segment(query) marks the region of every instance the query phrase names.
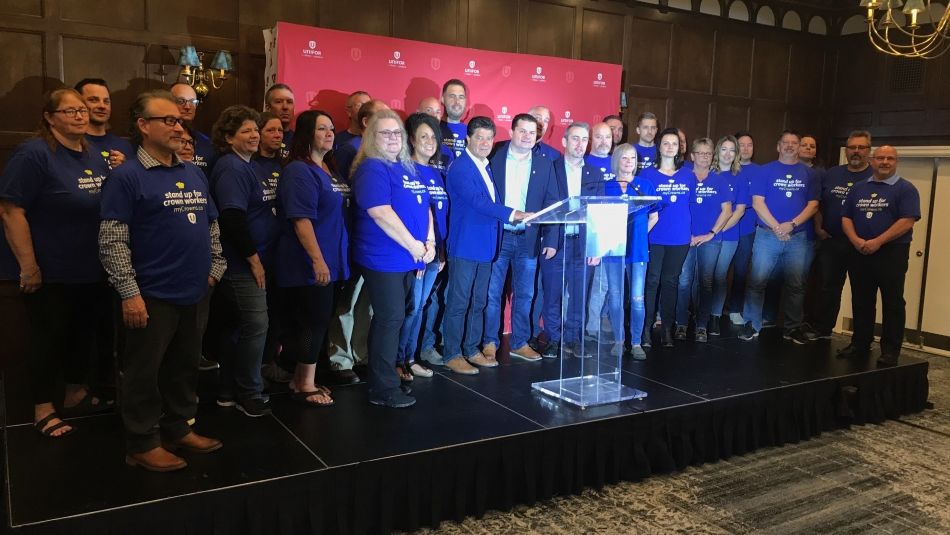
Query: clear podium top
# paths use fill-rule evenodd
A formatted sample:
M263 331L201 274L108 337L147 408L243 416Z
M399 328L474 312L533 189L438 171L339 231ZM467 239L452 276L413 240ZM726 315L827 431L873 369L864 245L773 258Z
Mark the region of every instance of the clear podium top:
M527 218L523 222L527 224L585 224L588 220L588 206L597 205L610 205L627 204L627 214L649 207L663 198L659 196L585 196L571 197L555 203Z

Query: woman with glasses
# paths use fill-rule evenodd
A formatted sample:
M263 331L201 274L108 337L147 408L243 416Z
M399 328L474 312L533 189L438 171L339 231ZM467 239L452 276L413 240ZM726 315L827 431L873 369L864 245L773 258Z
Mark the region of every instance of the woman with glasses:
M689 204L690 218L690 246L679 278L678 295L676 309L677 324L674 339L686 340L690 305L692 301L695 324L695 341L706 342L708 338L707 328L712 304L713 278L722 244L721 231L730 217L733 197L728 182L723 181L717 173L711 172L714 146L710 138L701 138L694 141L691 148L695 188Z
M370 403L393 408L409 407L415 403L415 399L408 395L409 387L400 388L400 379L395 370L399 344L399 333L411 304L409 300L417 271L423 269L436 257L436 239L428 189L410 157L405 129L398 115L390 110L381 110L372 115L363 134L363 140L353 165L354 173L352 179L356 209L354 216L353 260L361 269L374 313L370 326L368 343Z
M181 147L176 153L182 161L194 162L195 150L195 139L192 130L188 127L183 125L183 131L181 138L182 142Z
M110 296L105 274L98 257L99 212L102 186L110 171L102 157L90 150L85 139L88 111L79 93L72 89L57 89L46 96L36 137L20 145L14 152L0 177L0 217L8 246L16 260L18 272L2 274L4 279L18 280L29 320L29 348L28 361L34 405L34 428L46 437L61 437L73 431L72 425L61 420L52 402L61 402L62 417L83 415L108 409L112 403L93 395L88 385L90 363L102 359L111 370ZM60 372L66 384L65 399L54 390Z
M281 222L281 233L278 245L277 282L279 293L284 354L296 363L290 386L292 399L307 406L328 406L334 403L329 389L316 383L317 362L324 348L324 343L334 308L335 283L349 279L349 236L351 193L350 187L337 173L330 154L334 140L334 126L331 118L325 111L307 110L298 116L287 164L278 184L278 216Z

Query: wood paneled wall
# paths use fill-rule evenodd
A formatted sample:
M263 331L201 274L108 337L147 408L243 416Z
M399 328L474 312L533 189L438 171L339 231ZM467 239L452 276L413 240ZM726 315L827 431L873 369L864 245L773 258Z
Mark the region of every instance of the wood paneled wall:
M261 106L264 59L261 29L273 25L277 20L461 46L620 63L624 68L628 128L640 111L656 112L662 124L683 127L691 138L702 135L716 136L749 128L759 139L758 159L772 158L771 142L784 127L832 135L866 122L892 133L914 135L921 118L932 122L925 137L939 138L948 128L950 113L897 99L888 111L876 111L885 95L868 89L887 62L853 41L773 28L698 13L698 0L692 13L634 1L586 0L363 0L354 3L335 0L284 0L268 2L253 0L0 0L0 148L0 160L34 128L39 118L39 95L45 90L89 76L108 79L113 89L115 131L127 130L126 110L137 92L162 85L157 66L144 61L149 45L166 45L174 50L189 43L210 54L223 48L233 51L238 75L212 94L199 110L198 127L207 131L220 109L237 102ZM934 81L947 79L946 67L929 75ZM779 4L775 11L782 14L781 0L762 0L751 5ZM173 79L178 67L169 66L168 82ZM735 0L721 0L724 11ZM861 67L875 64L877 71Z

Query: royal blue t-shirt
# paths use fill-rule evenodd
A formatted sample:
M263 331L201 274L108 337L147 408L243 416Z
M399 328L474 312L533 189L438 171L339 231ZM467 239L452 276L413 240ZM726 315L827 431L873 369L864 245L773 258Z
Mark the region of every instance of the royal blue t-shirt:
M258 168L251 162L246 162L235 153L231 152L223 155L216 161L211 180L213 194L218 210L236 209L245 213L249 231L260 259L266 270L271 268L279 227L277 216L276 192L278 183L278 176L258 174ZM222 240L223 253L227 262L229 273L242 274L250 273L250 267L244 255L234 249L233 244L226 240Z
M660 245L685 245L691 242L691 224L690 207L695 187L695 177L690 170L680 169L672 176L667 176L654 167L650 167L643 170L640 176L652 183L658 195L663 199L656 204L659 220L649 234L649 243Z
M716 174L728 184L732 201L732 208L734 212L737 206L741 204L745 206L745 211L739 221L732 227L722 232L720 237L724 241L738 241L741 235L740 225L742 221L750 211L753 211L751 204L751 198L748 181L744 175L745 168L741 167L738 173L734 176L730 171L720 172Z
M333 159L335 165L338 172L344 179L349 180L351 177L351 168L352 164L355 159L361 145L362 137L358 136L353 136L338 148L334 150Z
M761 166L755 163L751 163L740 166L740 172L737 176L743 178L748 190L748 202L745 212L737 225L740 236L745 236L754 232L758 224L758 217L752 205L752 186L759 178L759 170Z
M101 156L108 167L109 161L110 151L115 150L120 152L125 156L126 160L136 157L136 152L128 141L109 132L104 135L98 136L87 134L85 136L90 145L90 149Z
M621 260L625 263L642 262L649 262L648 225L649 214L655 210L651 207L639 210L628 215L627 228L627 245L626 254L621 257L604 257L603 262L616 262ZM622 191L619 183L615 180L611 180L604 183L604 196L652 196L656 194L653 184L642 176L636 176L627 186L626 192Z
M205 173L206 177L210 178L217 154L217 152L209 137L203 133L194 130L194 159L193 163L201 170Z
M289 155L290 149L292 145L293 140L294 132L293 130L288 129L283 131L282 142L279 151L279 160L285 160Z
M453 159L459 157L465 149L467 145L467 126L463 123L454 123L442 122L443 132L443 145L449 149L452 153Z
M611 160L611 156L597 156L593 154L587 154L584 158L585 167L587 167L596 178L601 178L605 181L613 180L615 178L612 172Z
M116 220L128 225L132 262L140 292L143 296L157 299L178 305L190 305L196 303L207 293L211 262L210 223L219 215L209 192L208 180L196 166L189 162L169 167L159 166L147 170L137 158L132 158L114 170L103 188L101 219Z
M255 169L255 173L261 178L272 177L279 181L281 175L283 171L282 159L275 157L269 158L256 154L252 158L252 163Z
M85 283L105 280L105 274L98 257L99 212L103 186L111 172L100 156L90 150L80 152L71 150L57 143L53 151L44 139L30 139L16 148L0 177L0 198L24 209L30 229L35 256L45 282L68 283ZM11 273L5 273L6 277L15 279L19 277L18 267Z
M821 185L821 200L822 226L824 230L834 237L844 237L841 225L841 220L844 204L851 187L860 182L865 181L872 176L874 170L869 166L862 171L854 172L850 171L846 165L841 165L830 168L825 172Z
M348 143L352 139L358 137L362 138L360 134L353 134L345 129L338 132L336 132L333 146L334 150Z
M429 195L431 208L434 218L434 228L437 246L440 250L445 251L445 241L448 235L447 226L447 220L449 208L449 200L445 187L444 178L441 172L435 168L415 163L421 181L426 185Z
M350 186L346 181L327 173L319 166L299 160L290 163L286 166L277 187L278 201L278 215L281 221L281 231L277 246L276 279L278 287L314 286L316 282L310 257L301 244L294 229L294 219L309 219L313 227L317 242L330 273L331 281L347 280L350 276L349 261L349 236L352 195Z
M637 153L638 161L637 159L638 174L642 172L645 169L656 166L658 162L657 153L657 149L655 145L650 147L645 147L638 144L633 144L634 147Z
M728 181L717 174L710 172L704 181L696 180L695 192L690 204L690 212L691 222L690 229L692 236L699 236L709 233L713 228L722 211L722 202L734 202L734 195ZM722 241L722 235L718 232L712 241Z
M766 205L774 218L780 223L791 221L796 216L804 209L808 202L818 200L820 192L820 184L808 167L801 163L791 164L784 164L778 161L774 161L760 166L758 174L759 178L752 183L751 190L751 195L764 197ZM792 232L797 232L805 231L809 223L805 223L797 226Z
M421 176L414 176L398 162L391 162L374 158L364 160L354 174L352 182L356 204L353 235L353 261L368 269L381 272L402 272L424 268L423 262L415 262L409 252L386 234L370 216L366 210L377 206L390 205L412 236L419 241L427 240L430 204L428 189Z
M874 238L882 234L899 219L908 218L919 220L921 216L919 194L916 188L908 181L895 175L893 184L869 179L854 184L847 195L842 215L851 219L858 237L866 240ZM912 239L912 229L889 243L910 243Z

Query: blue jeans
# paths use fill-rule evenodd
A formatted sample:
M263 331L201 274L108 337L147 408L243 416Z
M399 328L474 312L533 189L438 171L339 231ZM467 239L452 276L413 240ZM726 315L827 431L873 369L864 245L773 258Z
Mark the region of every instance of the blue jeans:
M775 270L781 268L783 272L783 286L785 294L784 311L785 320L784 327L786 332L799 327L803 322L803 311L805 287L814 249L805 232L797 232L787 241L781 241L771 230L757 227L743 315L745 320L752 323L753 328L761 331L763 310L767 285Z
M444 362L463 356L473 356L478 352L483 333L484 321L483 315L486 307L492 264L454 257L449 257L448 262L448 280L446 292L446 305L443 321L443 354Z
M629 290L630 316L629 320L630 338L631 345L640 345L642 337L645 310L644 303L645 278L647 266L646 262L623 263L619 262L603 262L608 283L607 292L608 313L613 331L616 337L615 341L623 341L622 335L624 326L624 304L623 300L625 278Z
M230 394L239 399L260 398L263 388L263 381L261 375L261 367L269 323L268 318L267 292L259 287L251 273L229 273L224 276L217 291L220 295L225 321L223 346L220 351L220 382L221 394L226 397Z
M705 329L708 323L713 299L714 276L723 242L719 241L710 241L698 246L691 247L679 278L676 314L677 320L677 325L687 326L690 300L693 303L696 329Z
M549 342L580 342L582 338L582 324L593 268L585 269L585 245L584 237L567 237L552 259L541 258L540 264L542 287L545 294L543 301L544 330ZM562 303L566 292L567 304ZM570 276L564 277L565 269Z
M678 277L675 317L677 326L687 327L689 319L689 308L691 303L698 308L698 286L697 282L698 262L698 252L697 247L690 246ZM700 326L698 322L696 324L697 328Z
M399 343L396 359L397 364L403 363L412 364L415 360L415 355L418 344L423 315L423 306L429 298L438 270L439 262L436 260L429 263L421 275L414 273L413 286L409 298L409 305L405 319L400 330Z
M513 349L519 349L526 345L531 335L532 326L530 317L532 301L534 296L535 276L538 263L537 257L528 256L525 245L525 234L504 231L501 246L497 256L491 267L491 274L488 288L487 305L484 312L484 344L494 343L496 347L500 345L500 336L502 313L502 303L509 267L512 272L512 295L511 312L512 332L509 345Z
M733 313L741 313L744 307L745 296L747 283L747 278L751 261L752 251L754 241L756 234L753 232L740 237L737 243L737 247L733 259L733 275L732 284L730 292L729 311Z
M716 265L714 275L712 301L710 312L712 316L721 316L724 308L728 286L728 272L739 243L738 241L723 241Z
M435 348L436 342L436 333L442 334L442 317L445 307L445 296L447 272L447 264L442 272L436 273L428 300L424 305L423 316L423 325L421 345L421 350L424 351Z

